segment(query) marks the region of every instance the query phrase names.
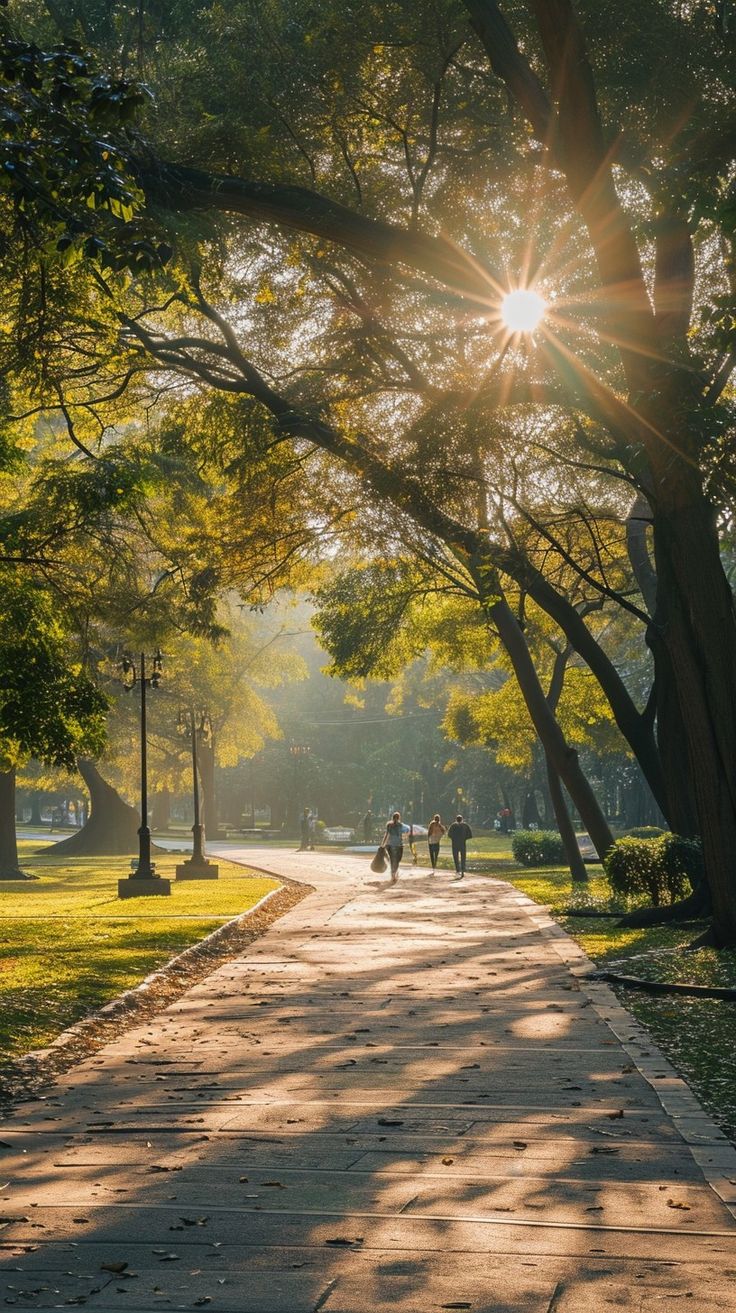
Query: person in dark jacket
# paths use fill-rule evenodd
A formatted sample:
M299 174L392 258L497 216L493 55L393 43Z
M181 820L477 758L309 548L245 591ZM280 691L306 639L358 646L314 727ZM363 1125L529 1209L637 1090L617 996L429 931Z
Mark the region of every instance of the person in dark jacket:
M458 814L455 819L450 825L447 832L451 842L453 859L456 872L455 880L461 880L465 875L467 851L467 841L472 838L472 831L470 827L463 819L462 815Z

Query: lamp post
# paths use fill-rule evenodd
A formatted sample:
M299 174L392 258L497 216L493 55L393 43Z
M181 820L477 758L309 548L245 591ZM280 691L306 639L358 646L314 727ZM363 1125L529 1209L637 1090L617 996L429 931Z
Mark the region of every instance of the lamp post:
M310 752L310 747L306 745L291 743L289 750L290 754L294 763L294 804L297 823L301 828L301 791L300 787L301 779L301 770L303 761L307 758Z
M207 710L196 711L191 703L188 707L180 707L177 725L179 733L191 741L194 817L192 858L176 866L176 879L217 879L219 875L219 866L209 861L206 857L204 849L204 828L200 818L199 773L197 754L198 738L207 739L211 736L211 724Z
M140 689L140 768L141 790L141 824L138 831L139 839L139 856L137 866L129 876L118 881L118 897L125 898L147 895L169 895L171 891L170 881L158 875L155 866L151 861L151 834L148 822L146 696L148 688L157 689L161 681L163 656L159 648L151 659L151 675L146 675L146 659L144 651L140 653L138 666L132 657L125 655L122 662L123 684L128 691L132 691L137 685Z

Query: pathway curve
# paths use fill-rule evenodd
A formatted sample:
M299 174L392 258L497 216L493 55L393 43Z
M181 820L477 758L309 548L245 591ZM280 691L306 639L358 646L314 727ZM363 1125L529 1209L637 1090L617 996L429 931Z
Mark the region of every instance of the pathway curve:
M242 858L270 871L308 879L317 888L240 958L220 968L155 1019L110 1044L0 1126L2 1301L23 1308L87 1307L100 1310L210 1309L214 1313L422 1313L467 1308L475 1313L733 1312L736 1302L736 1223L726 1200L736 1198L736 1155L606 986L580 984L585 961L576 946L532 904L503 882L475 877L460 884L409 870L393 890L367 874L366 859L248 848ZM699 1162L711 1174L723 1198L705 1181Z

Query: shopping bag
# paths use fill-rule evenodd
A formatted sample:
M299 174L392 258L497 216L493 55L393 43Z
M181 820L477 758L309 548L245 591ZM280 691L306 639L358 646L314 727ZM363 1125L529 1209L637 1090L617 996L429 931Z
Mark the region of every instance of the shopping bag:
M383 873L386 868L386 852L383 846L380 845L370 864L371 870L376 873Z

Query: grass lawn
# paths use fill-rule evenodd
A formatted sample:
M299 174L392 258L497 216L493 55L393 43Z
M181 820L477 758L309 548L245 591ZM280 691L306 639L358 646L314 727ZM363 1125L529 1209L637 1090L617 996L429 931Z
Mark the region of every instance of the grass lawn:
M134 985L186 947L197 942L227 920L250 908L279 883L221 859L219 881L172 882L171 898L149 897L120 901L117 897L117 878L131 873L128 858L54 858L53 844L39 857L39 842L20 841L22 868L41 878L30 883L0 882L0 1058L11 1058L49 1043L66 1027ZM180 855L159 854L155 858L160 874L173 877Z

